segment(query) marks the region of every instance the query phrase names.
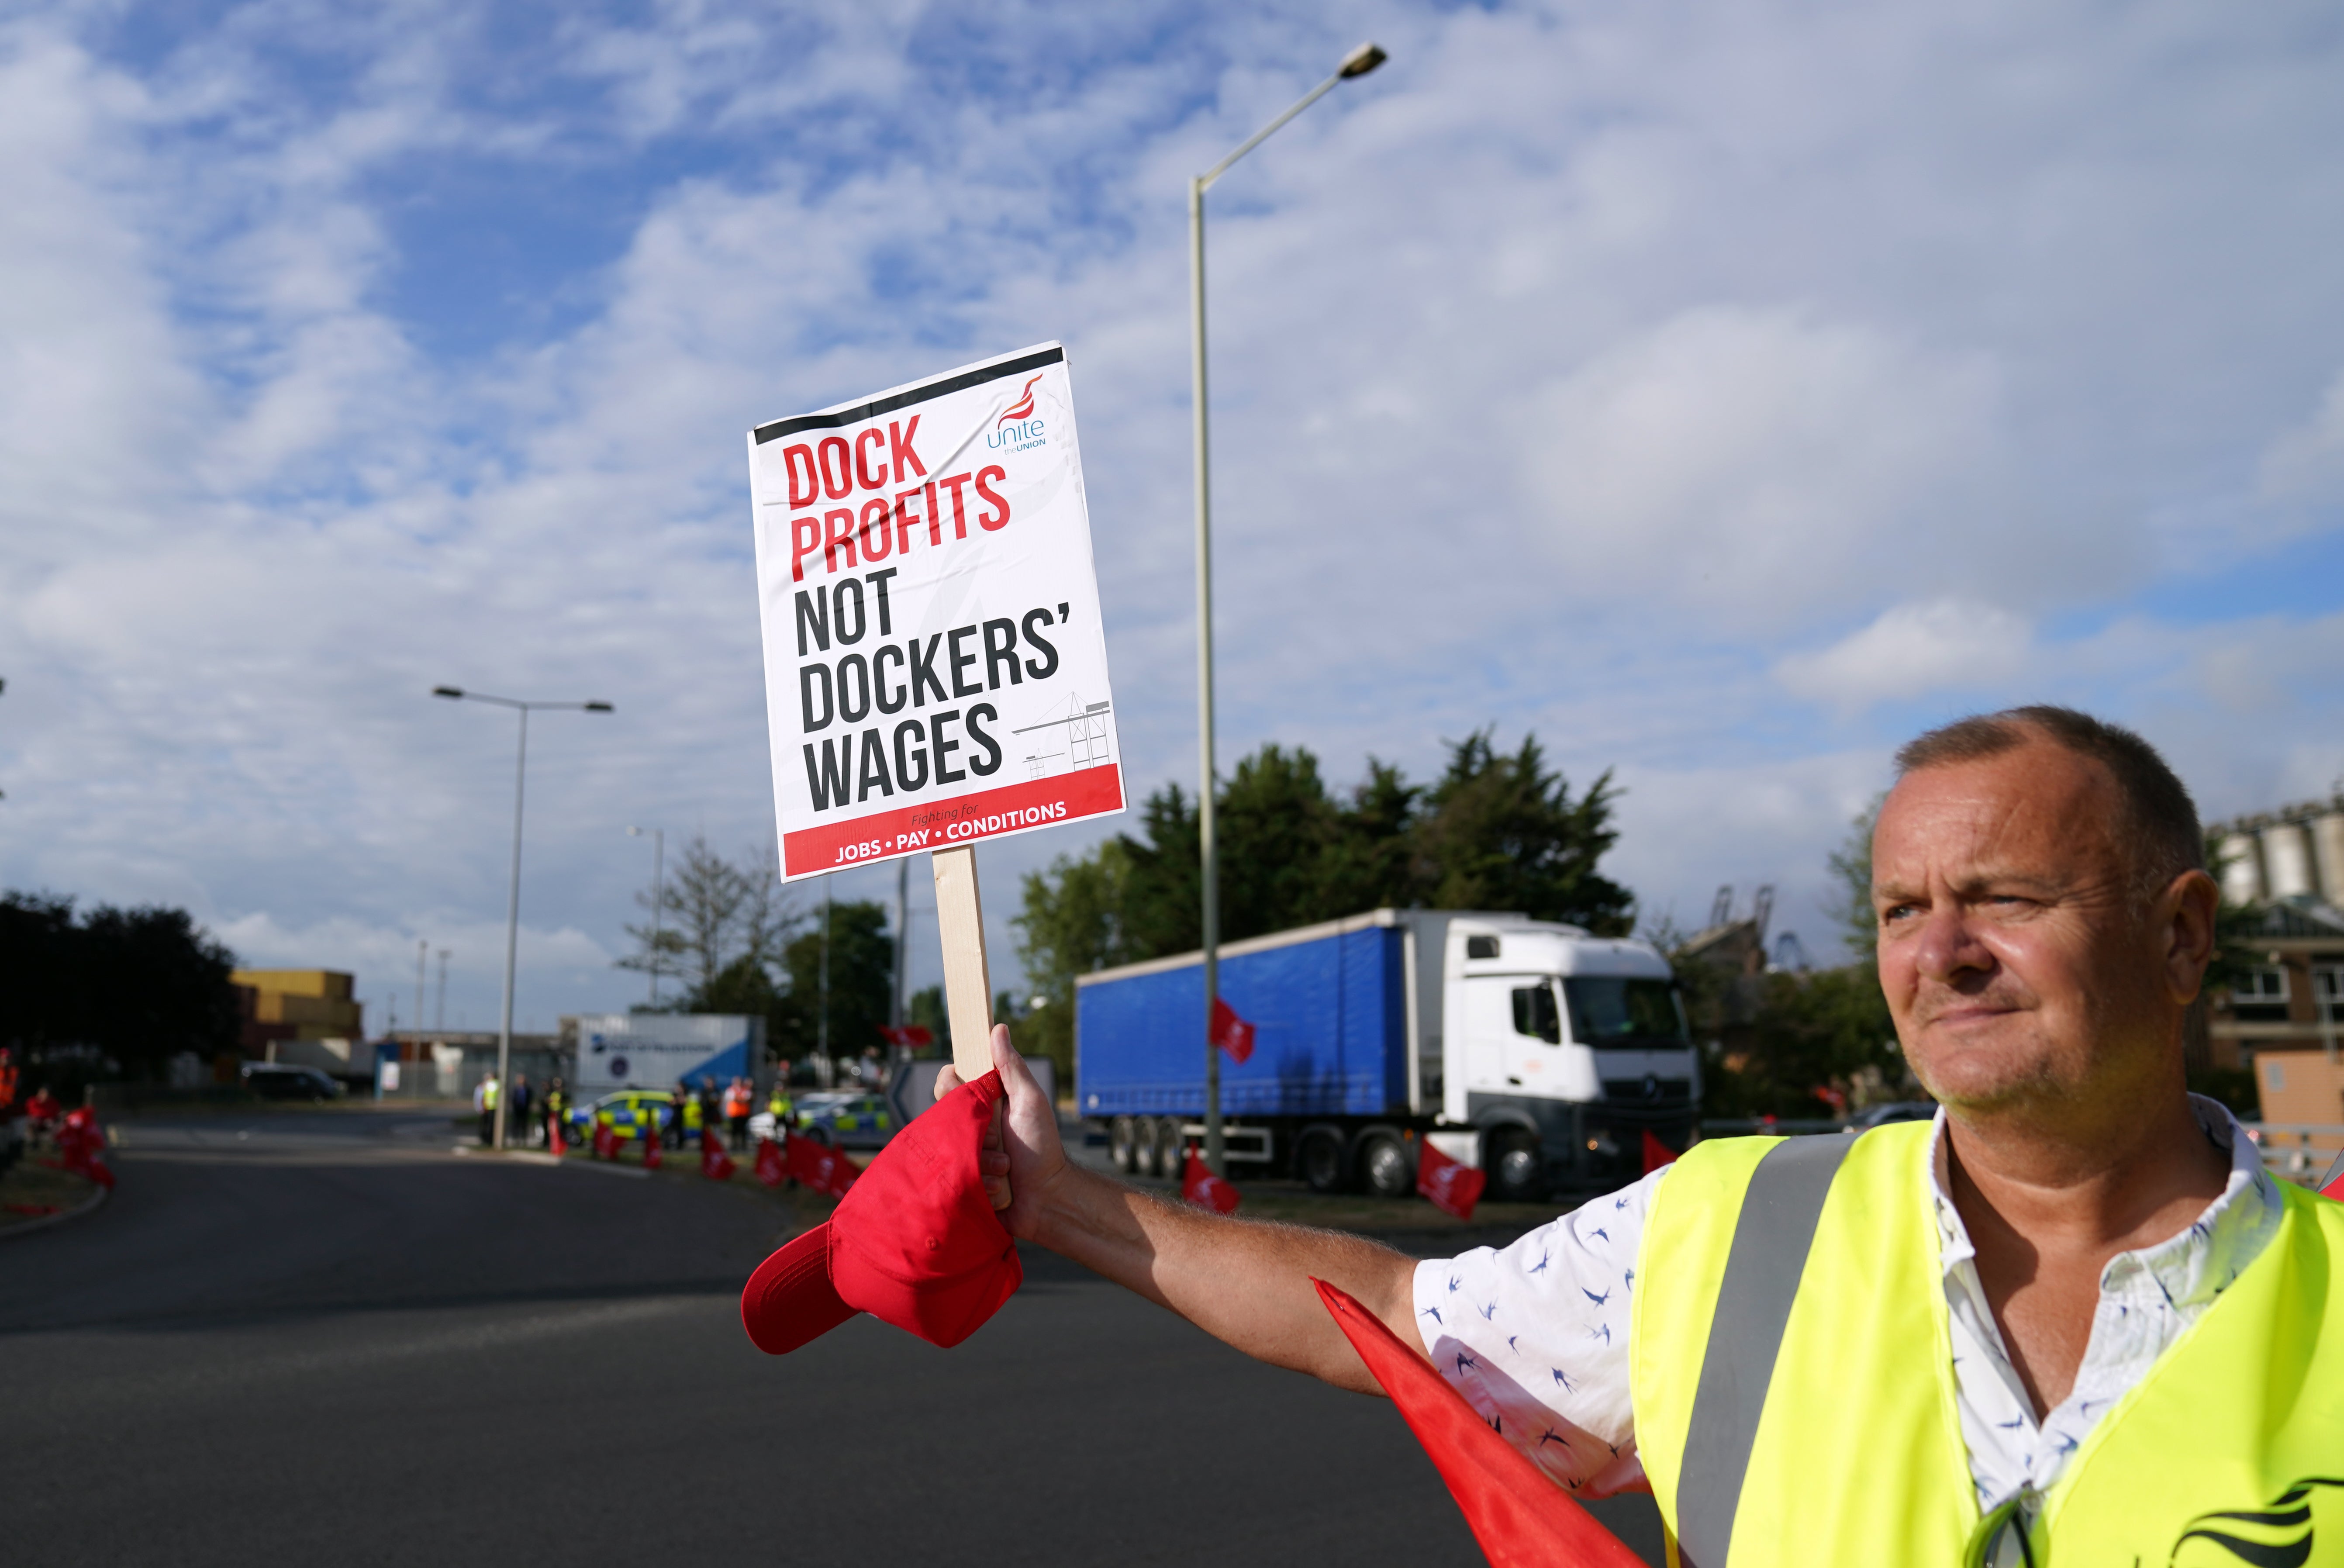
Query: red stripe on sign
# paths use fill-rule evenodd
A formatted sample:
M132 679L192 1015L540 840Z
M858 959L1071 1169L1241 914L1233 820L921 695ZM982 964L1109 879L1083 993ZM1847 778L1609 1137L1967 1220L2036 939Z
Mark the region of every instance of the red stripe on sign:
M907 806L788 834L783 840L784 875L799 876L1120 811L1125 806L1118 766L1107 765L1026 782L940 802Z

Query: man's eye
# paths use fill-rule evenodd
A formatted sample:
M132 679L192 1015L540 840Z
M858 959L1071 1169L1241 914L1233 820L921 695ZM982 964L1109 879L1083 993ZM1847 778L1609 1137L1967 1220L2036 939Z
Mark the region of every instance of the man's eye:
M1883 910L1880 916L1881 924L1886 925L1909 916L1915 913L1914 906L1906 904L1888 907Z

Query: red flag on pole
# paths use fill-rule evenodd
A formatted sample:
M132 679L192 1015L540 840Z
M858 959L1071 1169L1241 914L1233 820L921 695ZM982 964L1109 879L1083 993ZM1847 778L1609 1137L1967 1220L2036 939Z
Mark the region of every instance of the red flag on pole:
M701 1147L701 1172L705 1179L721 1181L730 1180L736 1169L735 1163L725 1151L714 1130L711 1128L702 1130Z
M615 1160L618 1157L618 1142L614 1130L606 1123L598 1120L594 1126L591 1142L592 1152L596 1158Z
M834 1149L809 1138L791 1137L786 1156L790 1171L804 1187L831 1196L843 1198L860 1172L855 1166Z
M1184 1169L1182 1194L1185 1201L1223 1215L1232 1213L1240 1206L1240 1195L1232 1183L1212 1174L1210 1168L1192 1149L1187 1155Z
M1427 1140L1421 1141L1417 1189L1437 1207L1460 1219L1470 1221L1486 1184L1486 1173L1451 1158Z
M924 1048L934 1043L934 1034L929 1028L920 1026L879 1026L879 1032L891 1045L908 1049Z
M1255 1026L1240 1017L1221 996L1216 995L1212 1007L1210 1035L1212 1043L1226 1053L1237 1063L1241 1065L1249 1059L1254 1048L1256 1031Z
M1644 1129L1642 1135L1642 1168L1645 1175L1676 1161L1679 1153L1659 1140L1650 1129Z
M1441 1475L1492 1568L1646 1568L1644 1563L1482 1420L1436 1371L1350 1296L1321 1280L1313 1280L1321 1300L1401 1413Z
M779 1145L771 1138L760 1138L753 1168L755 1179L769 1188L779 1188L787 1178L786 1161Z

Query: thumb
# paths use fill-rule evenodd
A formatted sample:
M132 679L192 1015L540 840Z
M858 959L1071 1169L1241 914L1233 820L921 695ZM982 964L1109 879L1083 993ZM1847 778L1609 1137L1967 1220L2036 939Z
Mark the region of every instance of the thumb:
M995 1068L1001 1074L1005 1087L1012 1098L1038 1097L1041 1092L1026 1064L1012 1044L1010 1031L1006 1025L996 1025L992 1033L990 1044Z

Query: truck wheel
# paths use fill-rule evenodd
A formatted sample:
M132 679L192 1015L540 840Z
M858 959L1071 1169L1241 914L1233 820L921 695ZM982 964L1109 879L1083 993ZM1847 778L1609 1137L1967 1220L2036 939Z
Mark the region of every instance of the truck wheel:
M1378 1134L1367 1138L1358 1153L1358 1164L1365 1187L1373 1195L1385 1198L1401 1198L1414 1191L1415 1173L1399 1139L1389 1135Z
M1127 1115L1118 1115L1111 1120L1108 1139L1110 1162L1118 1173L1128 1176L1139 1173L1134 1118Z
M1162 1178L1177 1181L1182 1179L1185 1167L1185 1154L1181 1118L1167 1117L1158 1121L1156 1144L1157 1174Z
M1159 1139L1159 1122L1152 1118L1135 1118L1135 1173L1143 1177L1155 1178L1160 1175L1158 1143Z
M1342 1139L1333 1129L1318 1128L1304 1133L1296 1154L1297 1173L1312 1190L1323 1194L1341 1192L1345 1185L1345 1164Z
M1542 1195L1544 1173L1538 1143L1526 1132L1494 1134L1489 1141L1485 1165L1490 1172L1490 1196L1507 1201L1530 1201Z

